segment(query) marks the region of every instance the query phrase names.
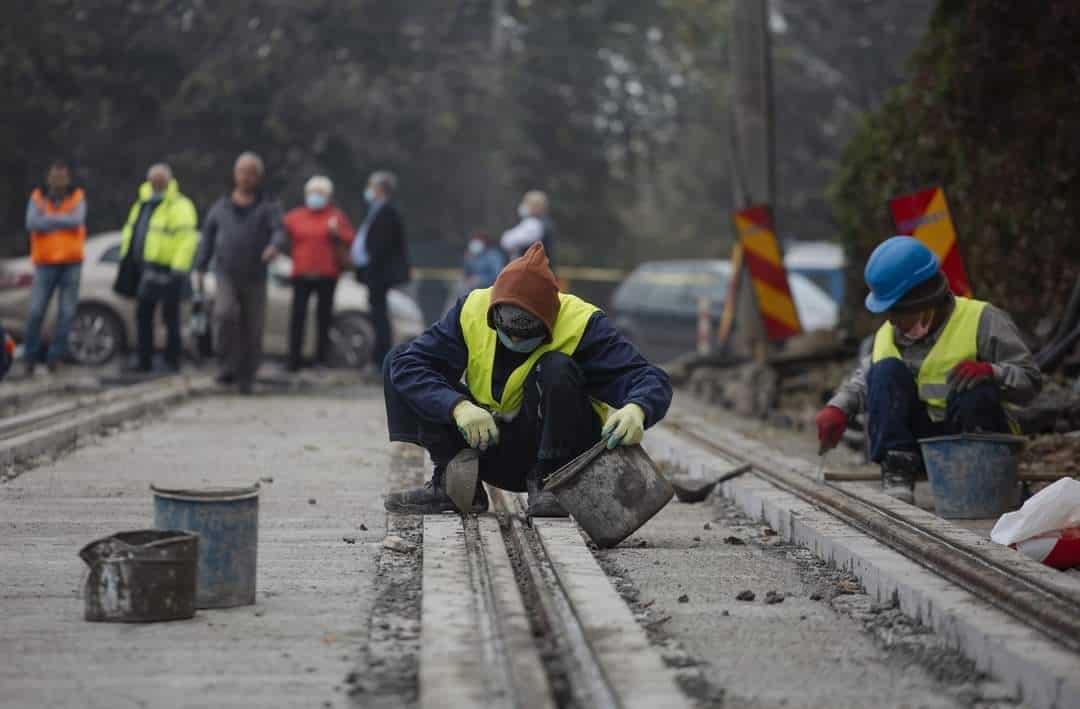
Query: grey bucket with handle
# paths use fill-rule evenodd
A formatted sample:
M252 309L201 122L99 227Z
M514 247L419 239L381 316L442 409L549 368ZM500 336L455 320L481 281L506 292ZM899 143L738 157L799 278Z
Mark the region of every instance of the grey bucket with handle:
M596 544L602 547L613 547L636 531L665 506L674 494L673 486L659 471L653 461L640 446L620 446L608 451L605 441L601 441L553 474L546 483L545 490L552 491L562 505Z

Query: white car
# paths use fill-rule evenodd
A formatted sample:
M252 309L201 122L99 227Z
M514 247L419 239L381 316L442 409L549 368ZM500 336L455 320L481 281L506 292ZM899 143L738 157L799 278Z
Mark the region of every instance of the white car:
M135 300L119 297L112 289L120 259L121 232L109 232L87 238L78 306L69 341L71 360L78 364L93 366L104 365L120 354L135 348ZM369 361L374 343L374 330L370 321L367 288L348 275L339 280L335 296L330 358L332 366L358 367ZM22 340L29 311L33 266L29 257L0 261L0 320L18 341ZM271 356L287 355L289 317L292 294L290 281L291 259L281 255L270 264L264 351ZM420 334L425 329L421 311L413 299L398 290L390 290L388 301L394 343L404 342ZM184 302L181 315L188 352L206 354L205 343L194 342L187 330L190 303ZM307 318L306 351L311 353L315 338L314 311ZM54 296L43 337L47 338L53 329L56 305ZM159 347L165 343L165 331L158 315L156 337ZM213 302L214 278L208 274L206 287L208 300Z

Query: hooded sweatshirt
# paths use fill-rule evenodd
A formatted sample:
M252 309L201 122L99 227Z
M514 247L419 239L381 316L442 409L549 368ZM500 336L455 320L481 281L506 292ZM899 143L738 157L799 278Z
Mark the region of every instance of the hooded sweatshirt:
M582 370L587 395L617 408L636 402L645 412L648 427L665 417L672 398L672 388L666 373L648 362L631 342L620 333L602 311L597 311L591 318L572 358ZM464 296L443 318L407 346L392 353L388 365L391 383L421 417L436 423L452 424L452 410L464 397L460 382L467 366L468 352L460 321ZM551 331L559 310L558 288L542 246L537 243L521 258L511 262L497 279L492 294L492 306L502 302L512 303L539 317ZM499 400L511 373L530 356L513 352L499 344L496 351L491 393Z

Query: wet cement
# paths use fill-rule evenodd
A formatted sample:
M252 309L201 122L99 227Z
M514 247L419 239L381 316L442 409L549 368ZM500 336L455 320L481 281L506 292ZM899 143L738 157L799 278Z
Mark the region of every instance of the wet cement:
M783 542L759 521L747 518L733 504L713 497L704 504L672 503L638 533L615 549L595 551L653 640L664 649L666 661L681 669L682 687L704 707L939 707L1012 705L1011 697L993 682L989 682L938 637L890 607L874 605L853 578L822 563L809 551Z

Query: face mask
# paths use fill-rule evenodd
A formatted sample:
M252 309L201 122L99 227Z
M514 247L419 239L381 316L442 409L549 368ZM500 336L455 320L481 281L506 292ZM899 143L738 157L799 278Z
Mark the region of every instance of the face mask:
M524 219L530 216L530 212L524 204L519 206L518 210L518 214L521 219Z
M484 252L485 248L484 242L477 240L471 240L468 245L468 251L471 255L475 256L479 255Z
M374 202L376 198L375 191L370 187L365 190L364 194L364 198L367 203L370 204Z
M317 192L313 192L305 195L305 203L308 208L314 210L322 210L328 203L328 198L327 196Z
M920 314L919 320L909 330L897 334L896 341L903 346L909 346L918 342L926 337L930 331L930 327L934 314L931 310L929 313Z
M496 330L499 340L506 348L518 353L526 354L534 351L544 342L544 336L540 336L523 340L516 342L509 336L501 330Z

